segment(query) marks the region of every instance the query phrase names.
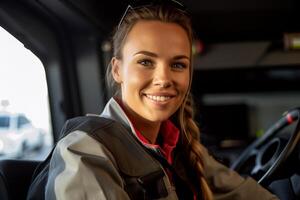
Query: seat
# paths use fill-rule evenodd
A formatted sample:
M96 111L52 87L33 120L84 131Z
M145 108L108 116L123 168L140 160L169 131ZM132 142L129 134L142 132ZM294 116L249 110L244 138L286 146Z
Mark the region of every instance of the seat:
M6 184L4 180L4 175L3 177L2 173L0 173L0 199L4 200L8 200L8 193Z
M26 199L27 192L30 184L32 175L34 171L37 166L41 161L18 160L0 160L0 199L3 200L17 200Z

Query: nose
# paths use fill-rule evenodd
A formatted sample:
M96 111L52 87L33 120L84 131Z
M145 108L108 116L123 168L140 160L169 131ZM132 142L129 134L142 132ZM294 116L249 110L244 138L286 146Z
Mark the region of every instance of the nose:
M154 85L162 88L167 88L171 86L172 86L172 73L170 69L166 64L161 64L163 65L158 66L155 68L154 77L153 81Z

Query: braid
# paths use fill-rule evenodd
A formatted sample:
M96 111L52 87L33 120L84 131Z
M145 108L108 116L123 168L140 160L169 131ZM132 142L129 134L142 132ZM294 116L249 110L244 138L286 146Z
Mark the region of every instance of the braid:
M202 159L203 155L203 151L202 146L199 141L200 139L200 131L198 127L193 119L194 115L193 110L193 103L191 95L189 95L181 107L179 113L179 122L183 133L182 137L182 141L184 149L189 159L190 166L195 170L197 174L198 180L201 186L202 193L204 200L212 200L213 198L212 193L204 176L203 161Z

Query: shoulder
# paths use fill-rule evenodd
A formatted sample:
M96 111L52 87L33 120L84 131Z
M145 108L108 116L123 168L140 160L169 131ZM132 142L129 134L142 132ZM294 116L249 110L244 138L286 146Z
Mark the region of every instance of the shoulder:
M70 133L76 130L85 131L83 132L91 133L99 129L102 129L114 123L118 123L117 122L111 119L106 118L98 116L81 116L73 118L72 118L66 121L62 129L60 134L60 138L64 137Z
M62 129L60 134L60 138L56 145L52 159L57 156L64 159L72 157L76 155L78 156L89 155L97 156L108 158L115 163L114 155L111 153L106 141L109 141L109 139L105 133L109 133L112 132L108 129L114 129L115 125L119 125L119 123L110 119L97 116L81 116L67 120Z
M109 118L98 116L100 115L89 115L87 116L81 116L69 119L65 123L60 133L59 140L57 145L62 145L60 144L65 143L69 144L74 142L77 143L82 142L80 143L85 143L86 138L92 138L98 142L102 142L106 143L106 140L109 140L109 138L114 136L118 138L121 132L128 132L128 130L119 122Z
M56 146L54 151L54 155L58 155L61 157L65 157L71 154L91 154L99 156L108 157L112 160L124 160L124 158L128 158L132 157L131 153L131 149L136 149L137 153L143 155L140 147L138 148L133 136L127 128L123 126L120 122L115 121L111 119L98 116L80 116L67 120L60 134L60 138Z

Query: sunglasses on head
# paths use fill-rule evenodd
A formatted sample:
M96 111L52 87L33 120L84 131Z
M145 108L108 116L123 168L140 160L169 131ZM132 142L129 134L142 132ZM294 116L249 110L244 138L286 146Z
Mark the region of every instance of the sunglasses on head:
M157 6L161 5L164 6L168 6L173 7L187 14L186 7L181 3L177 1L173 0L155 0L151 1L139 0L135 0L137 1L133 1L133 3L129 4L126 9L119 22L118 27L117 25L118 29L119 29L123 22L125 18L129 11L137 9L144 7Z

